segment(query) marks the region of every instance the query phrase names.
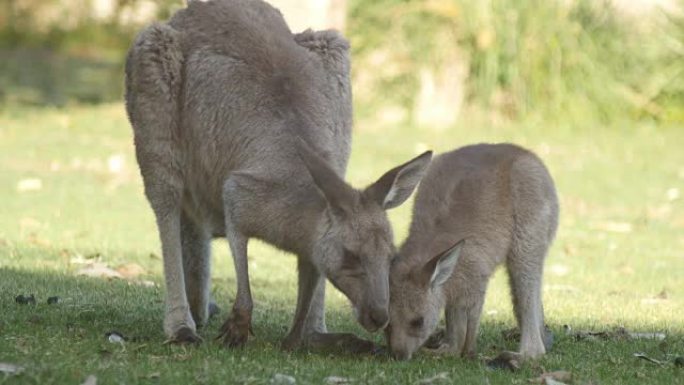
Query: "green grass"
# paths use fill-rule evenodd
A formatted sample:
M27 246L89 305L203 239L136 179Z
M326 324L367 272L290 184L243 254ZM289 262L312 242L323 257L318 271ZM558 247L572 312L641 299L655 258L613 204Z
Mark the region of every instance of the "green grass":
M299 384L320 384L328 376L352 377L356 383L383 384L412 384L445 371L453 383L482 384L524 383L544 370L570 370L575 376L575 383L626 384L684 384L684 369L673 367L673 357L684 355L684 203L684 128L632 122L606 127L597 125L580 127L510 124L491 125L473 118L448 131L418 130L408 126L382 127L366 121L357 122L349 178L357 187L370 182L386 169L429 147L442 152L472 142L512 141L533 149L546 161L556 181L561 200L561 221L558 237L548 257L544 293L547 321L556 334L556 346L548 355L514 373L488 370L481 362L420 354L410 363L397 363L385 358L309 352L285 353L278 347L291 322L296 294L294 258L255 241L250 250L250 269L255 300L254 336L243 351L222 350L213 340L222 319L216 319L200 332L206 342L196 349L163 345L162 319L163 293L157 234L152 215L145 200L132 149L131 133L120 104L86 108L48 109L5 109L0 116L0 361L25 366L24 373L12 377L0 375L0 384L79 384L89 373L97 376L100 384L268 383L275 373L293 375ZM514 326L504 273L497 273L489 288L478 349L484 357L515 346L501 337L501 332ZM234 272L225 241L215 241L212 291L224 310L229 309L235 290ZM136 280L152 281L158 286L145 286L135 282L78 277L79 259L91 257L114 268L133 262L145 270ZM667 333L665 342L646 340L575 340L562 332L564 323L576 330L610 330L620 325L632 331ZM332 331L351 331L381 343L381 335L370 336L357 326L342 294L329 290L328 324ZM398 242L405 237L410 217L409 204L390 213ZM133 339L122 346L107 342L104 333L114 329ZM28 178L39 178L43 186L37 191L17 191L18 183ZM15 305L15 295L35 293L38 305ZM636 351L667 362L663 367L632 357ZM48 306L46 298L56 294L63 302ZM108 163L123 159L123 166L110 171ZM653 299L661 292L666 299Z

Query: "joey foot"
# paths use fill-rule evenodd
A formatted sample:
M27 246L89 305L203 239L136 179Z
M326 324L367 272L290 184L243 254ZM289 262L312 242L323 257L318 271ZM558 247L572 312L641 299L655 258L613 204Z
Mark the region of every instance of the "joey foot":
M235 348L243 347L247 342L249 334L253 334L251 324L251 313L247 311L234 308L229 316L221 327L219 336L215 339L221 339L224 347Z

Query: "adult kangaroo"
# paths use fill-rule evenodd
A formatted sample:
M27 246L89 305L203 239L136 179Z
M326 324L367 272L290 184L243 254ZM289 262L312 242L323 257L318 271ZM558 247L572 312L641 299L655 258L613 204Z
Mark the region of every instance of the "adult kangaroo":
M231 313L221 328L221 338L225 346L243 346L250 332L253 305L248 275L247 250L249 238L257 238L298 256L298 295L293 325L282 347L355 344L361 340L349 334L327 334L324 316L325 276L351 300L361 325L370 332L383 328L388 322L389 265L393 251L393 237L385 210L399 205L409 197L431 160L430 151L389 171L365 190L352 189L343 179L350 152L352 114L348 42L335 31L291 33L279 11L261 0L218 0L205 2L191 2L165 23L154 24L140 32L129 52L126 64L126 107L134 132L136 152L148 200L154 212L161 239L166 287L165 334L174 342L197 342L196 326L205 323L209 314L210 238L224 235L228 241L236 270L237 294Z

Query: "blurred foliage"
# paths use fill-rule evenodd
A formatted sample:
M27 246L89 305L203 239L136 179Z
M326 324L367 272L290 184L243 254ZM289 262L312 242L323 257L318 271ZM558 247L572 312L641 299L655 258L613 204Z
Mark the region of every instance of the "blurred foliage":
M370 93L357 92L367 105L396 104L410 110L418 89L418 70L427 67L437 71L455 57L468 65L467 102L510 117L540 115L545 118L592 117L606 120L624 116L682 120L684 93L682 81L684 67L682 18L673 17L663 22L654 21L637 28L631 19L619 15L607 2L585 0L569 1L525 0L434 0L422 1L400 0L351 0L348 32L353 43L355 66L359 72L372 71L375 77L368 79L357 73Z
M123 62L126 51L136 32L145 23L135 17L143 0L114 0L110 12L98 15L91 0L68 0L57 2L38 0L3 0L0 10L0 104L64 105L72 102L85 103L98 103L121 99L123 90ZM166 18L184 3L180 0L162 0L149 3L155 11L153 17Z
M624 117L684 121L684 16L658 17L658 21L637 26L628 18L620 16L606 3L600 1L496 0L471 1L467 0L349 0L348 34L354 51L354 86L359 114L363 115L383 106L397 106L411 112L420 88L419 72L426 69L437 72L457 59L467 67L465 85L468 105L509 118L539 117L543 119L596 118L607 120ZM123 82L123 61L126 49L143 22L135 19L136 7L151 2L144 0L114 0L113 11L105 17L93 13L90 0L69 0L57 3L40 0L5 0L0 7L0 104L63 105L72 102L95 103L121 99ZM164 19L184 4L181 0L154 1L155 17ZM54 4L70 4L60 9Z

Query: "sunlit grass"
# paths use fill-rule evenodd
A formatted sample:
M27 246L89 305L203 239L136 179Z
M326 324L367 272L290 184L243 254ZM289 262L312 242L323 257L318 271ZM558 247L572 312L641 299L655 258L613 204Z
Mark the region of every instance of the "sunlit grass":
M557 240L548 257L544 289L547 322L557 334L556 348L542 360L515 373L488 371L482 363L421 355L411 363L396 363L383 358L328 354L280 352L278 346L291 321L296 295L295 258L256 241L250 244L250 270L255 300L255 336L244 351L222 351L212 340L221 321L217 319L200 333L207 339L200 349L166 347L161 328L163 289L119 280L110 281L75 277L83 259L94 258L113 268L132 263L142 266L144 273L132 281L162 282L159 244L152 214L144 198L132 148L131 131L120 104L89 108L4 110L0 116L0 360L27 367L21 376L4 378L5 383L78 383L93 373L104 383L267 383L276 372L295 376L299 383L321 383L326 376L353 377L358 383L413 383L444 371L456 383L521 383L545 370L573 370L579 383L681 383L681 374L671 362L675 355L684 355L684 296L682 289L684 266L684 128L642 123L585 127L512 124L489 125L476 118L466 119L452 130L434 131L406 126L386 127L367 121L357 122L348 179L358 187L371 182L387 169L430 147L441 152L469 143L511 141L535 150L549 166L561 197L561 222ZM514 326L505 274L498 273L490 286L481 329L480 352L487 356L515 346L501 338L500 331ZM575 341L561 330L566 323L576 330L609 330L620 325L635 331L667 333L666 345L656 341ZM214 242L213 292L224 310L230 307L235 290L232 265L225 241ZM330 289L328 317L329 329L352 331L381 342L380 336L370 336L357 327L342 295ZM398 243L405 237L410 219L410 204L390 213ZM137 339L122 346L107 343L103 333L114 329ZM34 307L14 304L15 295L35 293L39 304ZM669 363L660 367L631 356L638 350ZM44 301L51 295L61 296L63 303L49 307Z

